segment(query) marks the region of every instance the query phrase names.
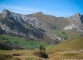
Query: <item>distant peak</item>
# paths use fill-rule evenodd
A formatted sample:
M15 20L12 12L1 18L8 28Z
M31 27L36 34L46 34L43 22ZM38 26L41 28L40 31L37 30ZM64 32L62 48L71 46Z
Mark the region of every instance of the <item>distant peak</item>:
M81 14L79 13L76 13L70 17L76 18L76 19L81 17Z
M77 17L81 15L80 13L75 13L74 16L78 16Z
M4 8L3 12L9 12L9 10L5 9Z
M35 14L43 15L42 11L38 12Z
M9 10L5 9L4 9L2 13L3 14L3 18L5 18L9 16L11 12Z

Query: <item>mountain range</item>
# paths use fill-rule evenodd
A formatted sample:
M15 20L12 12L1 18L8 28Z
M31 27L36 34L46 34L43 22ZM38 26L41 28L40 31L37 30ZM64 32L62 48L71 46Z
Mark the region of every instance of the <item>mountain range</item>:
M49 15L46 15L41 12L39 12L32 14L24 15L9 11L10 10L4 9L2 13L0 13L0 34L6 34L10 36L16 36L25 38L26 40L41 41L51 44L52 42L52 44L56 44L68 39L73 38L83 37L83 15L79 14L81 13L76 13L73 15L69 17L57 17Z
M69 17L57 17L49 15L45 15L41 12L37 12L39 13L29 14L28 16L37 18L38 19L45 22L46 23L48 24L53 28L48 31L60 37L61 38L67 38L65 37L70 38L74 38L78 37L83 36L83 32L82 34L83 30L83 15L79 13L75 13L75 14Z

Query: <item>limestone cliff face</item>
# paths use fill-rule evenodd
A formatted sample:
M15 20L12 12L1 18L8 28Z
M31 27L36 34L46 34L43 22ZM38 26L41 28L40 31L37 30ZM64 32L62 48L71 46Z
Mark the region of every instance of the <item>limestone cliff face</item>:
M2 18L0 18L0 27L3 28L1 29L5 31L5 33L17 35L25 37L28 39L41 40L45 40L45 42L52 43L54 41L58 40L60 43L61 38L55 35L53 35L53 39L51 35L53 34L48 34L48 30L49 30L51 26L48 24L33 17L34 18L29 17L25 15L20 14L12 12L9 11L5 9L6 10L3 10L2 14Z
M3 18L11 18L11 19L21 23L23 22L27 22L25 23L30 24L35 27L43 27L44 25L44 23L35 18L31 18L26 16L26 15L19 14L17 13L11 12L5 9L6 10L3 10L2 14L3 12Z
M64 28L66 30L70 29L71 30L75 29L74 28L78 30L79 32L83 32L83 16L81 14L77 13L76 14L68 18L67 18L69 22L70 20L70 24Z

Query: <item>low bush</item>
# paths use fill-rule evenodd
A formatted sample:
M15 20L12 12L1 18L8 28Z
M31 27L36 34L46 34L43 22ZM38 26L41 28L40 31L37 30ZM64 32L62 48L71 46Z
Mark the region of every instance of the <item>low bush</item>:
M36 56L38 56L44 58L48 58L48 55L45 53L41 51L37 52L32 53Z

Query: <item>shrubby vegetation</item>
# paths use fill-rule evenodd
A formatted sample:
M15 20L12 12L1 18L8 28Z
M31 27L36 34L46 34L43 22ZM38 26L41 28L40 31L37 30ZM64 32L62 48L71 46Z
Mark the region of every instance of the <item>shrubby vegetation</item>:
M0 49L8 50L11 49L9 50L14 49L27 49L32 50L39 47L41 45L46 46L50 44L48 44L43 42L31 40L27 40L23 38L19 37L12 36L4 35L0 35Z
M37 52L32 53L36 56L38 56L44 58L48 58L48 56L46 52L45 51L45 47L44 47L41 45L40 44L39 51Z

